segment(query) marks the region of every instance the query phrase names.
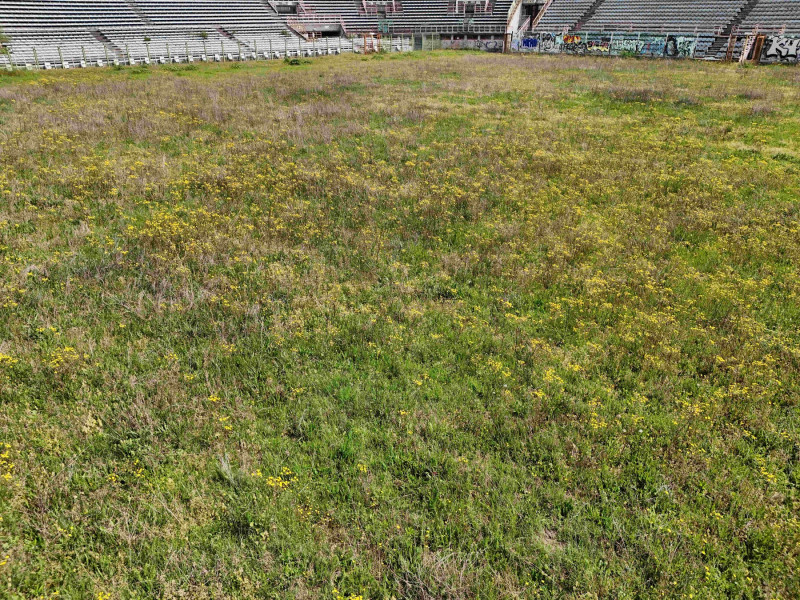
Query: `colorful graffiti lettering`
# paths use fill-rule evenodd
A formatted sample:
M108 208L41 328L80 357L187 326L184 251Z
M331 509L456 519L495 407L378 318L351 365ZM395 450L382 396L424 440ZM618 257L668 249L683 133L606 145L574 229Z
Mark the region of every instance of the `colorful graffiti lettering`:
M616 53L640 53L643 44L640 40L636 39L617 38L612 41L611 46L611 52Z
M797 61L800 50L800 38L770 37L763 53L763 57L768 60L792 61L791 60Z
M715 37L702 35L690 36L623 32L615 33L562 34L542 32L528 35L511 46L516 51L525 52L608 55L632 55L657 58L704 58ZM761 62L800 62L800 37L768 36L761 54Z
M696 38L670 36L667 37L664 52L664 56L672 58L688 58L693 56L695 50L696 42Z
M546 33L542 33L539 38L539 50L543 52L559 52L560 46L556 34Z
M610 39L601 39L599 40L591 40L587 41L586 45L587 51L594 53L610 53Z
M445 39L441 39L441 47L444 49L471 49L482 50L490 52L502 52L502 40L464 39L455 39L451 40ZM519 50L519 44L512 41L512 50Z

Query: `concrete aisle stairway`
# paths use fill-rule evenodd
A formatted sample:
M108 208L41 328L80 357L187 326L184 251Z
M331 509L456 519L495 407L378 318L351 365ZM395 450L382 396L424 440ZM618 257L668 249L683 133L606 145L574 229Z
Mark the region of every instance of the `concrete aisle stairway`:
M103 44L108 48L111 49L114 55L118 59L125 59L124 51L115 44L102 32L96 29L90 31L95 38L96 39Z
M141 18L143 22L147 24L151 24L150 20L147 16L139 7L134 0L126 0L127 5L130 7L133 12Z
M726 53L729 43L729 38L733 33L738 31L739 26L747 17L756 5L759 0L748 0L734 19L729 22L709 48L706 55L710 57L719 56Z
M575 31L581 31L586 23L587 23L596 12L604 0L595 0L589 8L581 17L575 26Z

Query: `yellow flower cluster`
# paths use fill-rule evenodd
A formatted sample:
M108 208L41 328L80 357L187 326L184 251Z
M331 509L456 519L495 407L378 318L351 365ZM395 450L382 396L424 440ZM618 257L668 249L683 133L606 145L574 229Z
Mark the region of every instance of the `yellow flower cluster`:
M19 362L19 359L7 354L0 352L0 383L2 383L9 380L10 378L9 372L13 366Z
M64 346L52 352L49 357L48 364L54 371L61 371L78 362L81 358L81 356L74 347L68 346ZM83 358L89 358L85 354Z
M4 449L0 454L0 478L7 483L13 479L15 466L11 459L11 450L12 446L5 442L0 445Z
M341 593L335 587L332 591L333 597L334 600L364 600L363 595L359 594L353 594L345 595Z
M294 483L298 481L297 477L288 467L283 467L279 475L277 476L268 476L264 479L264 483L270 487L280 489L285 489L290 487ZM262 470L258 469L250 474L251 476L259 479L263 478Z

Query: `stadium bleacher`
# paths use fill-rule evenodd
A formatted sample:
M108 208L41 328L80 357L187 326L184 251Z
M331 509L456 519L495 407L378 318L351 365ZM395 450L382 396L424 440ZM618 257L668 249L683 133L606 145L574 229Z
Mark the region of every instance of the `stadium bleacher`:
M74 30L94 28L143 25L141 19L125 0L94 0L90 1L70 0L49 1L35 0L0 0L0 28L9 33L19 29L26 30Z
M554 0L539 20L535 29L539 31L603 31L684 32L729 34L732 29L745 33L755 30L791 33L800 33L800 0Z
M759 0L740 25L740 29L744 31L754 31L781 32L791 34L800 34L800 0Z
M410 40L390 42L397 36L423 32L488 36L502 40L512 0L0 0L0 26L8 37L9 55L0 55L0 63L40 66L46 61L56 66L72 66L134 62L165 62L171 60L264 58L291 55L311 55L353 50L365 34L384 34L393 49L411 48Z
M744 8L745 0L671 0L667 2L660 0L638 0L634 2L627 0L604 0L599 5L594 15L581 26L587 30L658 31L666 30L673 31L707 32L722 31L737 15Z
M540 18L537 25L537 29L541 31L548 31L574 30L581 19L590 9L594 3L594 0L554 0L544 13Z
M397 47L412 46L410 36L429 34L460 40L503 40L511 31L511 12L520 6L517 0L0 0L0 26L9 39L6 55L0 54L0 64L23 66L75 66L148 61L229 60L332 53L367 46L365 35L407 36ZM551 0L536 23L534 32L592 31L694 33L712 53L722 52L726 36L750 31L800 33L800 0Z
M339 15L343 18L348 31L361 32L389 31L411 33L416 31L465 32L491 32L501 35L505 32L509 10L512 4L510 0L494 0L478 2L458 0L405 0L401 2L357 2L353 0L305 0L306 6L318 14Z
M253 0L136 0L136 4L142 16L152 25L162 27L205 27L210 28L221 27L226 28L251 27L266 27L273 26L277 29L285 28L285 22L264 2Z

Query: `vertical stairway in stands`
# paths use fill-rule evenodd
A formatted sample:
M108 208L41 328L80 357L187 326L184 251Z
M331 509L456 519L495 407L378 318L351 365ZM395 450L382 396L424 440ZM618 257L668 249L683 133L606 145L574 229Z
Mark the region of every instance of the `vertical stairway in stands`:
M103 33L100 30L94 29L90 31L96 40L102 43L105 47L110 49L113 53L115 58L120 59L125 59L124 51L115 44Z
M234 32L229 31L221 26L217 26L215 29L221 36L232 41L237 44L237 57L240 50L243 49L249 52L254 52L255 49L251 46L251 44L237 37Z
M742 8L726 27L720 33L711 45L706 53L706 56L717 56L724 51L726 52L725 60L732 60L735 40L730 39L732 35L738 32L739 26L754 8L759 0L747 0Z
M574 31L581 31L585 25L597 11L604 0L594 0L594 1L584 14L578 20L574 27Z
M145 24L149 25L153 24L149 18L146 14L137 4L134 0L125 0L126 3L131 9Z
M546 11L550 6L554 0L546 0L546 1L534 18L531 21L529 25L529 29L533 30L538 24L538 23L544 15Z
M279 14L279 12L276 4L271 0L260 0L262 5L271 9L275 14Z

